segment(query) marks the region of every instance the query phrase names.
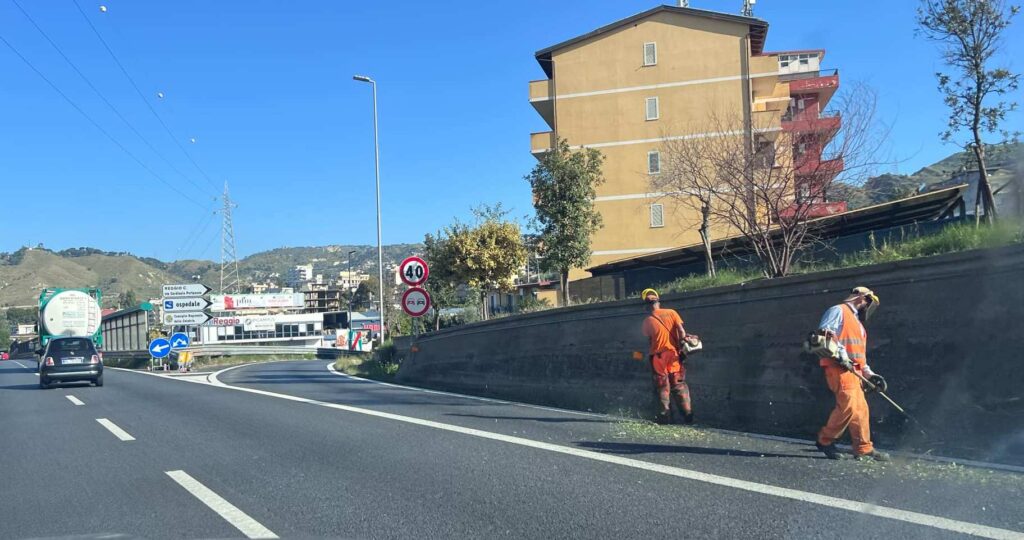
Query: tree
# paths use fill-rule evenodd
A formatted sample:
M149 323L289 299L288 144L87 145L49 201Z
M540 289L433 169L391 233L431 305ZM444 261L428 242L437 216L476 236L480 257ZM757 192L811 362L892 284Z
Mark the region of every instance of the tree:
M11 344L10 325L5 313L0 313L0 351L6 351L9 349Z
M957 133L965 129L970 131L970 139L962 146L973 153L979 173L978 189L975 206L975 218L979 222L982 208L986 221L991 222L997 217L992 190L989 179L982 133L996 132L1008 113L1016 108L1016 103L1001 100L995 103L988 101L991 96L1003 96L1018 89L1019 76L1002 67L992 67L993 57L1001 50L1003 34L1019 10L1019 6L1012 5L1007 7L1003 0L922 0L918 10L917 20L920 33L941 45L943 59L953 73L937 73L939 88L950 111L946 130L941 134L944 140L951 141ZM1011 134L1002 131L1004 138L1010 138Z
M559 138L553 148L542 156L539 162L525 179L530 183L533 193L540 239L539 246L542 269L559 273L563 305L569 305L568 277L570 269L583 267L589 262L591 254L591 237L602 225L601 217L594 207L597 186L604 182L601 169L605 158L598 150L589 148L573 151L566 140Z
M836 110L831 113L841 117L841 127L833 131L799 126L805 120L793 120L793 129L779 130L770 124L770 119L746 122L742 117L725 113L708 106L709 115L699 131L712 135L664 144L663 148L668 166L663 177L654 181L654 186L682 206L700 209L705 258L711 259L709 229L714 225L722 226L724 234L741 236L751 248L766 277L787 276L800 254L816 240L814 219L825 207L830 191L838 185L860 185L876 163L876 154L886 135L874 121L876 95L868 87L855 84L834 99ZM708 272L713 272L713 261L708 260Z
M515 285L515 279L526 260L526 251L519 225L506 219L507 213L498 205L494 207L482 206L473 210L476 222L469 224L456 220L433 236L427 236L427 257L432 269L428 284L436 279L437 286L447 289L446 282L450 285L450 291L444 290L444 294L450 293L455 296L458 285L463 284L474 290L479 301L481 318L486 319L488 315L484 299L489 291L511 291Z
M118 303L118 309L126 309L135 307L139 305L139 302L134 291L129 289L119 296Z
M457 302L457 288L460 283L460 276L456 275L455 255L443 229L434 235L426 234L424 241L424 256L430 269L430 274L425 287L431 298L433 309L433 318L431 326L436 330L440 330L441 320L441 313L443 309L454 306Z

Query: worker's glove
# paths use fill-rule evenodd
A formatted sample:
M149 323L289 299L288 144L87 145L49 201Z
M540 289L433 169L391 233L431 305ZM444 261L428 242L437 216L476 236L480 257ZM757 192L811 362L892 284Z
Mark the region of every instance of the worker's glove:
M845 349L841 348L838 351L837 357L835 359L838 364L845 369L849 371L855 371L855 367L852 361L849 357Z
M876 391L885 392L887 391L887 383L883 376L876 374L874 374L867 379L874 385Z

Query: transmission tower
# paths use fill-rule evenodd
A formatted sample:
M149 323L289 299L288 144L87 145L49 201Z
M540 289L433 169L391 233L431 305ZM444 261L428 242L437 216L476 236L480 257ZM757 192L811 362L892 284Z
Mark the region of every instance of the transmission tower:
M222 241L220 275L220 294L237 294L239 290L239 276L232 217L232 208L237 206L230 201L228 185L225 180L223 196L222 219Z
M743 16L749 17L753 17L753 7L757 0L743 0L743 7L741 12Z

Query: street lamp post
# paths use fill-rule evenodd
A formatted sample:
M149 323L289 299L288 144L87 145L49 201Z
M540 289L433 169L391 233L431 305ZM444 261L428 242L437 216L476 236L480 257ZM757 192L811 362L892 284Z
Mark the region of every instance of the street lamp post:
M354 75L352 79L361 82L371 83L373 98L375 161L376 193L377 221L378 272L379 286L379 306L381 329L381 336L383 341L385 329L385 303L383 281L383 267L381 221L380 188L379 153L377 106L377 101L376 82L368 76L358 75Z
M350 341L352 334L352 307L354 294L355 290L352 286L353 281L352 272L352 261L351 263L352 255L357 252L353 250L348 252L348 280L346 287L350 292L348 303L348 313L347 317L348 329L346 340L346 344L352 349Z

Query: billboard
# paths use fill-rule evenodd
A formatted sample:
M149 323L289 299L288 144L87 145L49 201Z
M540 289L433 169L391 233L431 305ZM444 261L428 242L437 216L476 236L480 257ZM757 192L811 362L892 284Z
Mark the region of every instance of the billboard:
M242 317L244 331L275 331L276 325L276 317L272 315L254 315Z
M299 308L304 307L304 296L300 293L275 293L271 294L249 294L227 295L210 295L212 303L211 309L215 311L228 311L242 309L291 308Z

